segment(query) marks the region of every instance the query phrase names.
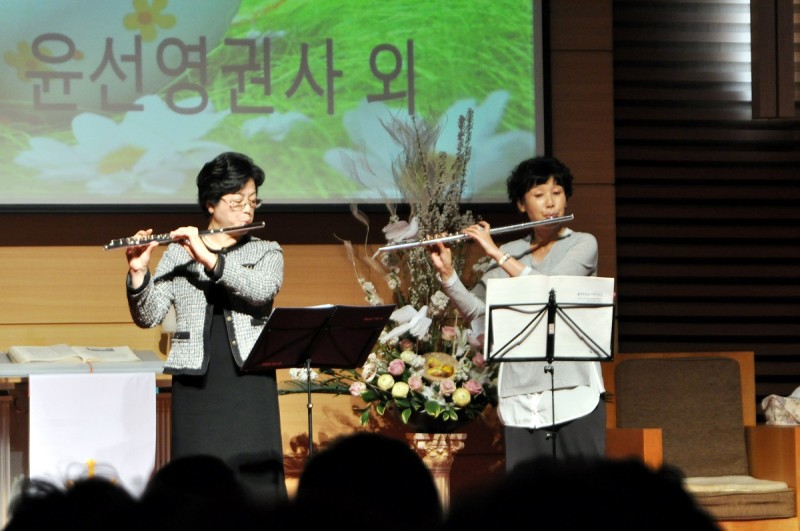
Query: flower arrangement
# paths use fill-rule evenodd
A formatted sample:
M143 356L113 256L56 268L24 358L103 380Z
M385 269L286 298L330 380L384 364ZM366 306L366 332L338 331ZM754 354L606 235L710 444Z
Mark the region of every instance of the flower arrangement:
M397 308L362 368L348 370L327 370L319 372L300 369L290 372L295 388L338 394L348 393L364 400L366 406L359 409L361 424L368 423L372 414L382 415L388 410L396 411L403 423L422 424L427 431L448 431L481 414L486 406L496 402L496 366L487 364L483 356L479 340L459 318L449 299L441 290L441 283L425 248L418 246L383 252L377 260L366 253L364 259L371 271L378 271L385 279ZM388 204L390 219L383 232L390 243L413 239L419 234L457 233L475 221L471 211L461 212L460 203L469 158L473 114L471 108L459 121L458 147L454 155L435 151L440 125L412 117L407 121L396 119L382 125L403 149L391 168L395 181L409 207L409 221L401 220L393 206ZM373 305L383 304L383 300L374 284L358 272L352 246L345 241L367 301ZM466 242L457 240L451 247L455 271L461 276L467 263ZM472 282L488 264L483 260L474 265Z

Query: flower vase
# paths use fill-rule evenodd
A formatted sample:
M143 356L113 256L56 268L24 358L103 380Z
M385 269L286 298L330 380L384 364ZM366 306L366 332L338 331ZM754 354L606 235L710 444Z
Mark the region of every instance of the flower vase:
M450 474L455 455L465 447L466 433L407 433L406 437L411 446L422 459L431 472L438 491L441 504L444 511L448 510L450 503Z

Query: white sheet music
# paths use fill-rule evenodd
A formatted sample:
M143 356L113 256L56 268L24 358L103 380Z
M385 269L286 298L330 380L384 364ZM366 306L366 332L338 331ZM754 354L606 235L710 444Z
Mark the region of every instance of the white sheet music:
M487 280L486 336L484 343L484 354L487 360L500 361L545 360L548 331L548 303L550 291L554 291L557 310L554 320L554 359L592 360L601 361L611 356L613 321L614 279L602 277L533 275L529 276Z

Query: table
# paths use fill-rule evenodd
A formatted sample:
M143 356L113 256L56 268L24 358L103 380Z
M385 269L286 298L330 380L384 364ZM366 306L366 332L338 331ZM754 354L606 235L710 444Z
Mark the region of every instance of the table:
M138 351L134 353L140 358L141 362L125 362L89 363L75 362L53 363L49 362L31 363L13 363L5 353L0 353L0 529L7 524L7 511L10 500L12 483L16 477L27 474L28 418L27 419L28 379L31 375L40 374L109 373L132 372L154 372L156 376L156 387L154 391L158 393L156 404L157 425L156 429L157 435L156 466L159 467L169 460L169 451L170 399L171 378L163 373L163 356L152 351Z

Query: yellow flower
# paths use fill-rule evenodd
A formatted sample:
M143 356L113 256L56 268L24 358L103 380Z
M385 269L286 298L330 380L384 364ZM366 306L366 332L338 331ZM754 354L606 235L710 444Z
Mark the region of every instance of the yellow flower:
M53 71L48 65L35 57L29 43L21 41L17 45L17 52L7 52L4 56L5 63L16 69L18 78L22 81L30 83L33 79L26 76L26 72L34 72ZM42 47L41 52L46 55L53 55L48 49Z
M157 33L157 27L168 29L174 27L176 23L176 17L173 15L160 13L167 7L167 0L153 0L152 7L147 0L134 0L134 4L135 13L130 13L125 16L123 22L125 28L129 30L139 30L143 41L150 42L156 39Z
M453 392L452 397L454 404L459 407L464 407L468 405L471 401L471 395L467 389L462 387L457 389Z
M392 396L396 398L406 398L408 395L410 389L408 384L404 382L396 382L392 388Z
M377 387L383 391L387 391L393 387L395 383L392 375L387 373L380 375L377 381Z

